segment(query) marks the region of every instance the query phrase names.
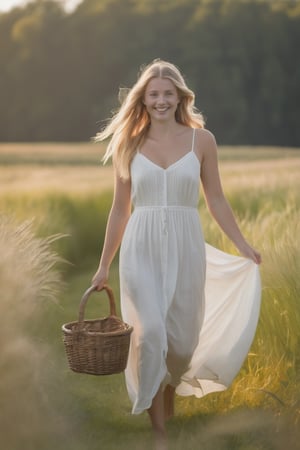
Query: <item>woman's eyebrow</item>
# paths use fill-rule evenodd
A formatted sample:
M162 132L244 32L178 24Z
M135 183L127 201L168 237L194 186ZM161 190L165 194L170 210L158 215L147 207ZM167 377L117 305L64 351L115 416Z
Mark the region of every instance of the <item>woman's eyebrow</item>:
M155 93L159 92L159 90L153 89L152 89L148 91L150 92L148 93ZM162 92L169 93L175 92L171 89L167 89Z

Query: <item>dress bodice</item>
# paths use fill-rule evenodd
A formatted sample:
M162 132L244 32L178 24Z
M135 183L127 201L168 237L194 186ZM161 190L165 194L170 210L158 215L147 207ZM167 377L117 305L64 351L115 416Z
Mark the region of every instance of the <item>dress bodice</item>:
M195 153L191 150L178 160L165 169L156 164L142 154L137 152L131 164L131 180L132 186L131 190L132 202L135 207L159 207L176 206L197 208L199 199L200 169L200 163Z

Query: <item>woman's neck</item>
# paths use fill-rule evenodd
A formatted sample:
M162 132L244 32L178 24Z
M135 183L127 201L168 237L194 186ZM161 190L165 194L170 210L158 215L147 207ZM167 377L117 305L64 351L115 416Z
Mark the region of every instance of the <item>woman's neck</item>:
M171 135L177 134L182 129L183 125L180 124L174 120L175 121L152 121L149 128L148 135L150 137L155 139L166 138Z

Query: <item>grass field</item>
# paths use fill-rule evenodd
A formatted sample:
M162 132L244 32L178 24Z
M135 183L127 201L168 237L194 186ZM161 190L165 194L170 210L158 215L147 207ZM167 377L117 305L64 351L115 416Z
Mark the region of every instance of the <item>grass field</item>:
M132 417L122 374L100 378L75 374L68 370L61 339L61 324L76 319L79 300L95 270L104 236L106 220L112 196L112 168L99 166L103 148L92 144L0 144L0 248L1 316L6 319L0 335L3 350L0 362L1 386L1 409L0 434L5 450L36 450L69 449L80 450L151 449L151 437L147 415ZM209 395L202 400L176 398L176 416L168 425L172 449L239 450L299 449L300 401L300 307L300 229L300 150L275 148L220 148L220 168L224 189L244 233L263 254L261 270L263 285L262 309L256 336L243 368L230 389L222 393ZM224 236L210 218L202 201L199 207L206 240L213 245L235 254L235 248ZM109 307L101 294L95 294L95 299L89 303L87 314L93 317L106 315ZM111 270L111 283L118 299L118 270L116 261ZM64 235L51 242L45 238L54 234ZM69 262L58 261L54 253Z

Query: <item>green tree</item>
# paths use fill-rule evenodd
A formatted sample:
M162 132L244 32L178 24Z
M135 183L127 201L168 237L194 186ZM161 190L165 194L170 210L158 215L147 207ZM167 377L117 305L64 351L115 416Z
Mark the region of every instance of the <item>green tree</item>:
M196 93L197 105L207 119L207 125L217 136L221 144L257 144L300 145L300 131L298 126L300 89L299 85L300 71L297 54L300 42L300 3L295 1L237 0L85 0L71 13L65 13L59 0L35 0L23 8L16 8L5 14L0 14L0 106L0 140L86 140L95 134L101 123L118 105L117 95L119 86L131 86L135 81L138 67L158 57L170 60L182 69L190 85Z

